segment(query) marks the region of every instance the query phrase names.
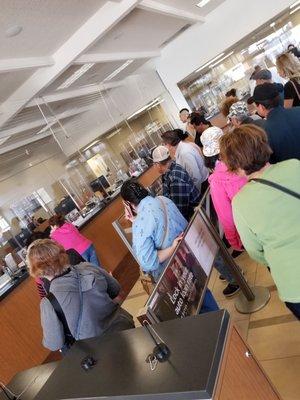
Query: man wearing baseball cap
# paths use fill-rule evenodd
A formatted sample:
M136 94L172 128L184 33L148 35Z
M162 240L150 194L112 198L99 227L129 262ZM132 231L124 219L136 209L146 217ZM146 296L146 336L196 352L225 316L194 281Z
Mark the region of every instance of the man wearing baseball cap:
M294 158L300 159L300 107L295 107L287 109L283 108L280 104L280 96L276 84L272 83L266 83L257 86L254 91L253 97L257 107L259 115L266 118L265 131L267 132L269 143L273 151L270 160L273 164L274 163Z
M282 84L280 83L275 83L273 82L272 73L270 70L266 69L262 69L255 74L253 78L256 82L256 86L261 85L265 83L274 83L276 86L280 96L280 105L283 105L284 103L284 88Z
M163 196L170 198L175 204L184 217L189 220L193 214L195 207L199 204L201 196L199 191L195 186L190 176L184 168L171 159L168 148L164 146L158 146L153 150L152 157L154 163L162 175L163 189Z
M232 126L237 127L244 124L254 124L262 128L264 128L265 122L266 121L262 119L258 119L254 120L251 116L247 106L246 102L240 101L238 101L231 106L229 110L228 119L228 124L229 122Z

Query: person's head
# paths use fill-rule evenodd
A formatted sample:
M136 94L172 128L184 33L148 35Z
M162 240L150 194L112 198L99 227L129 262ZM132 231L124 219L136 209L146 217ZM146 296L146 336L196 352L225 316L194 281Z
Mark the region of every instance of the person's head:
M202 149L204 157L205 164L207 168L209 168L213 169L217 160L219 156L220 150L219 141L223 134L223 130L219 128L214 126L210 127L203 132L200 139L203 145L203 149Z
M229 111L228 118L229 122L233 125L232 126L236 127L242 124L244 120L248 118L250 115L248 108L246 103L242 101L238 101L231 106Z
M252 124L245 124L223 135L220 140L220 158L226 165L229 171L242 176L248 176L262 169L268 162L272 151L269 145L267 136L264 130Z
M221 112L225 118L228 116L230 108L234 103L238 102L238 98L236 97L227 97L224 101L221 106Z
M180 142L185 140L188 136L188 134L183 132L181 129L174 129L176 130L172 130L164 132L161 136L163 143L168 149L172 158L175 156L176 149L178 145Z
M260 85L266 83L272 83L272 74L270 70L266 69L262 69L256 73L253 78L256 82L256 85Z
M295 47L294 44L289 44L287 48L288 50L289 51Z
M280 76L287 79L295 78L299 78L300 80L300 62L298 58L293 54L289 52L287 53L282 54L276 58L276 64L277 70Z
M49 218L49 225L56 228L60 227L65 224L65 219L63 215L60 214L56 214Z
M123 200L130 203L135 209L139 204L145 197L150 196L150 194L148 190L138 182L134 179L130 179L123 183L120 193Z
M224 95L229 98L230 97L237 97L237 90L234 88L231 89Z
M167 147L162 145L155 148L152 153L152 159L154 163L160 174L164 174L167 171L170 164L172 160L170 154L170 153Z
M184 123L188 122L189 115L190 113L188 109L186 108L184 108L179 111L179 116L180 120Z
M264 84L256 86L254 90L253 97L256 104L259 115L263 117L267 117L271 109L278 107L280 104L280 96L278 90L277 85L273 83L264 83Z
M250 79L254 79L255 74L257 74L257 72L258 72L262 69L261 66L257 65L254 67L254 70L251 75L250 78Z
M205 130L211 126L211 123L207 120L206 120L204 116L198 113L192 113L191 118L191 122L190 120L191 125L195 128L196 132L203 133Z
M34 241L29 247L27 251L27 264L29 265L30 275L36 278L39 277L43 277L51 279L60 275L66 271L69 268L70 264L68 256L65 250L61 245L54 241L49 239L40 239Z

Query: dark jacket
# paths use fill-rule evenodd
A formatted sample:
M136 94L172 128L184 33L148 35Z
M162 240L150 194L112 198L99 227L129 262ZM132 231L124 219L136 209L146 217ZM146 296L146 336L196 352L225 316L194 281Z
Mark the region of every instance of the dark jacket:
M246 124L253 124L263 129L265 129L266 120L264 119L255 119L255 120L249 116L244 119L241 124L243 125Z
M274 163L294 158L300 159L300 107L295 107L286 109L281 106L278 106L269 112L265 125L265 129L267 133L270 145L273 151L270 160L273 164Z

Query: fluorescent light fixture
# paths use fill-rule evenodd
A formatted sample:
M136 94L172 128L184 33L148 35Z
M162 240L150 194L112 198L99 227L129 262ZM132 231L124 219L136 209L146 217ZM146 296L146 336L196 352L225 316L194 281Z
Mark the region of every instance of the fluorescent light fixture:
M231 56L234 52L235 51L231 51L231 52L227 54L227 55L223 57L219 60L213 64L210 65L210 68L213 68L214 67L223 61L227 58Z
M224 55L225 54L224 52L220 54L205 64L195 71L196 72L198 72L202 70L211 64L211 63L215 61Z
M121 132L121 128L119 128L113 132L106 137L106 139L110 139L111 138L117 134Z
M82 150L80 151L84 151L83 152L87 150L99 142L99 140L96 140L90 144Z
M208 4L210 1L211 0L202 0L197 4L198 5L196 6L201 8Z
M275 27L275 22L272 22L270 25L271 28Z
M127 60L126 62L119 67L113 72L105 78L102 82L106 82L109 81L119 74L122 71L134 61L132 60Z
M290 7L290 9L291 9L299 5L300 5L300 0L298 0L294 2Z
M128 121L137 115L151 108L160 104L164 101L164 99L156 98L156 99L149 103L145 106L139 109L127 118Z
M85 73L96 64L94 63L87 63L85 64L74 72L71 76L64 81L56 90L60 90L68 88L70 86L77 80Z
M243 49L240 54L242 55L243 54L249 50L247 49Z
M296 12L300 9L300 5L294 9L290 12L290 16L291 15Z

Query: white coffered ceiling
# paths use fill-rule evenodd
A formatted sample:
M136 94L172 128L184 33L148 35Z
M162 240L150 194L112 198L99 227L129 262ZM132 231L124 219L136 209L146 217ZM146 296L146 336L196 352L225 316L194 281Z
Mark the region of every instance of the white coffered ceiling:
M183 30L196 23L205 23L206 15L225 0L211 0L206 7L200 8L196 5L200 0L41 0L0 0L0 155L18 148L44 139L51 134L50 127L55 131L61 129L56 118L63 124L70 121L94 107L101 100L99 88L105 89L105 93L121 85L123 81L149 60L160 55L161 48ZM15 27L22 29L17 36L7 37L7 31ZM41 109L46 116L47 124L41 113ZM77 124L82 130L83 122L81 117L81 124Z

